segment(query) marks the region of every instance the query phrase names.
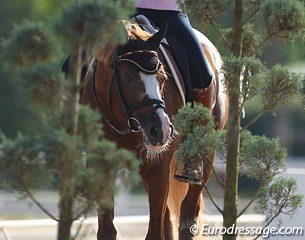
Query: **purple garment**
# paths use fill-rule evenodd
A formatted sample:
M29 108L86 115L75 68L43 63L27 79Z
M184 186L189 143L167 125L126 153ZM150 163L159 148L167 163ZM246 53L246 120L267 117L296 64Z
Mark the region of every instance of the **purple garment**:
M167 10L176 11L180 11L180 8L176 0L139 0L137 4L136 5L137 8L151 9L158 10Z

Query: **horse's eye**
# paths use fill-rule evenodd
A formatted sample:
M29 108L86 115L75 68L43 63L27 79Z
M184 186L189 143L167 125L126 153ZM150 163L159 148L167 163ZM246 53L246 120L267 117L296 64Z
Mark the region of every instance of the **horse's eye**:
M124 78L126 82L126 83L131 84L133 84L135 82L135 78L132 74L128 73L127 72L124 76Z

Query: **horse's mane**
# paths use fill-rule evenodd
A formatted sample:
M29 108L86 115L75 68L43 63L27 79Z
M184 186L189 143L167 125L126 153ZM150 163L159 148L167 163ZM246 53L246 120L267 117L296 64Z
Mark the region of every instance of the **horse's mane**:
M138 24L128 21L121 21L127 32L128 38L129 38L133 40L140 39L147 41L146 40L152 36L153 35L143 30ZM110 64L111 66L112 61L112 57L115 49L117 45L118 44L113 41L111 41L102 46L101 48L96 51L95 56L96 59L105 64Z

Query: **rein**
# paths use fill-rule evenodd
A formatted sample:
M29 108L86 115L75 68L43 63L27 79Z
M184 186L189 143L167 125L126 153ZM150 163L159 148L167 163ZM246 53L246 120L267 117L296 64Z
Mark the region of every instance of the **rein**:
M129 125L127 126L129 127L123 130L120 130L115 127L110 121L108 118L106 118L102 111L102 109L100 103L99 103L96 91L96 83L95 85L96 79L96 75L97 61L95 58L93 66L92 88L92 90L95 102L98 108L99 114L100 112L101 117L114 131L120 135L125 136L131 133L131 130Z
M113 86L113 81L117 84L119 95L120 101L122 105L125 117L127 121L127 128L123 130L120 130L111 123L109 119L104 116L100 103L99 103L96 91L96 76L97 60L94 61L93 69L92 90L93 94L96 104L101 115L103 120L118 134L123 136L127 135L131 133L135 133L139 132L143 129L140 122L137 118L132 116L132 113L136 110L148 106L153 106L152 114L156 112L159 108L163 108L165 111L165 104L163 100L155 99L150 99L138 102L132 105L129 105L124 94L121 79L118 73L118 63L122 61L129 62L137 66L140 70L149 74L153 74L157 72L160 66L160 62L157 64L155 69L146 69L142 67L139 63L128 58L127 57L131 55L142 53L157 54L153 51L143 50L139 50L131 52L126 53L119 56L116 49L113 59L112 67L113 71L109 91L109 100L110 111L112 112L111 102L111 98L110 94Z

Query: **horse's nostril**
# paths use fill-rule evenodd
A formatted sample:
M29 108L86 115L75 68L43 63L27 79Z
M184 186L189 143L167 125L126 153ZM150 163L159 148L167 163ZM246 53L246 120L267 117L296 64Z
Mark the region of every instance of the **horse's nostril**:
M153 126L150 131L150 136L153 138L157 138L159 135L159 131L157 126Z
M170 124L170 137L169 135L170 138L173 137L174 133L174 128L173 124Z

